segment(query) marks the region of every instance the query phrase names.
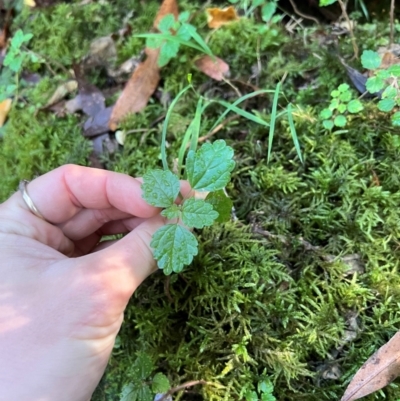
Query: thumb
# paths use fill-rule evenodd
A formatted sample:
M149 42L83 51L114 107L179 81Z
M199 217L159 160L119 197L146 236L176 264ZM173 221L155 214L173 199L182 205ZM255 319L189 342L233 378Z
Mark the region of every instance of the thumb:
M142 223L126 236L104 249L84 257L92 259L88 264L92 274L101 275L104 280L101 280L106 287L106 292L110 291L119 296L128 300L139 285L152 273L157 269L150 243L152 239L152 235L161 227L165 224L165 220L160 214L148 219Z

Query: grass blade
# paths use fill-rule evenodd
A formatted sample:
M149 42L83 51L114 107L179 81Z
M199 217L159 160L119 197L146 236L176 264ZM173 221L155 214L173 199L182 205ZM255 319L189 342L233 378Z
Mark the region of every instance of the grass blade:
M301 152L300 145L298 139L296 130L293 119L291 103L289 103L287 107L287 112L289 125L291 134L294 144L297 154L301 162L301 163L305 164L304 163Z
M275 128L276 119L277 115L277 108L280 89L281 83L279 82L276 87L274 94L272 107L271 114L270 126L268 142L268 148L267 163L269 163L271 154L273 140Z
M269 128L269 124L265 121L259 117L252 113L246 111L228 102L223 101L219 100L216 100L216 102L226 107L227 110L233 111L245 118L258 124L263 125Z
M161 156L163 167L164 170L168 170L168 165L166 151L166 141L167 131L169 120L171 116L173 109L178 101L186 91L192 87L192 85L189 85L182 89L171 103L167 111L167 113L164 122L162 131L161 150Z

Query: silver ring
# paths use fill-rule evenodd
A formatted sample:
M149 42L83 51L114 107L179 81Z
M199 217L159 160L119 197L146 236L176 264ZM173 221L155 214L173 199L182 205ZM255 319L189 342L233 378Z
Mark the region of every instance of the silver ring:
M36 207L33 202L28 193L27 188L27 184L30 182L26 180L22 180L19 184L19 189L22 195L23 199L31 212L36 216L45 221L47 221L46 220Z

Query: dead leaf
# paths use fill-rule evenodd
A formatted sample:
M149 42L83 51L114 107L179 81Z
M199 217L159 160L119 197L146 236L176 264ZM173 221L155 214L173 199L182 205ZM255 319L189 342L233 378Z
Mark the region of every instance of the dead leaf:
M236 10L232 5L228 7L223 9L215 8L210 8L206 9L208 26L213 29L216 29L231 22L239 20Z
M77 80L71 80L64 83L58 87L57 88L47 103L42 109L45 109L53 105L61 100L66 96L77 89L78 88L78 84Z
M392 338L367 360L354 376L340 401L353 401L372 393L382 388L391 383L394 379L400 375L400 332L397 332Z
M8 114L11 109L12 101L12 99L6 99L0 102L0 127L2 127L3 126Z
M202 72L212 78L218 81L222 81L225 77L229 76L229 65L223 60L217 57L213 59L210 55L205 55L195 61L196 67Z
M111 115L113 110L113 105L100 111L95 115L87 120L84 125L84 129L83 136L87 137L91 137L105 133L110 130L109 123Z
M116 130L120 121L127 115L131 113L137 113L144 109L158 85L160 78L160 69L157 63L159 55L159 49L146 49L147 58L136 68L114 107L110 119L109 126L112 130ZM161 19L166 15L171 13L177 18L179 13L176 0L164 0L154 21L153 26L156 27Z

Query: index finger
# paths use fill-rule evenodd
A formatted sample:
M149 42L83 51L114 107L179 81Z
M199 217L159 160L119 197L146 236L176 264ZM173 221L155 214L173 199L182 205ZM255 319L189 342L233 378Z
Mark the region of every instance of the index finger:
M155 215L160 211L156 208L148 205L142 197L141 182L125 174L74 165L65 165L45 174L30 182L28 188L29 194L34 204L46 220L54 224L65 222L74 216L82 209L100 209L113 208L138 217L147 218Z

